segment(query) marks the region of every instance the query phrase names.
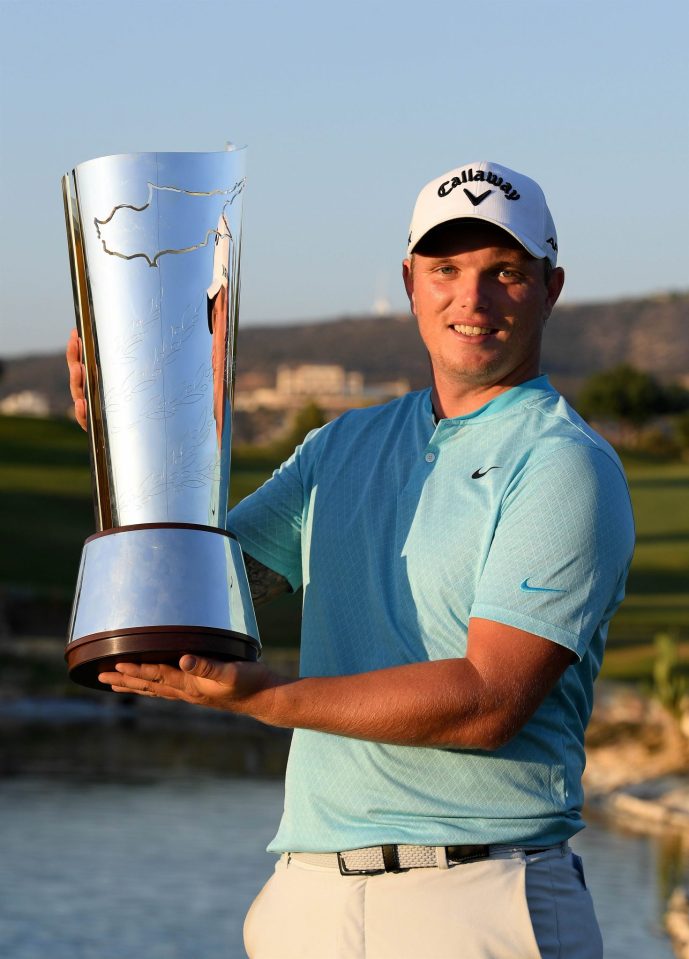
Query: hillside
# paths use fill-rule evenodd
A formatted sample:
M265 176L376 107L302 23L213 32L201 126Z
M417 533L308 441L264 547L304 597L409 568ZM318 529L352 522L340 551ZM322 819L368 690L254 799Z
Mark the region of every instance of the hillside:
M543 367L569 396L574 397L582 380L593 372L625 362L665 379L677 379L689 372L689 338L686 331L689 314L689 291L616 301L558 306L549 322L544 341ZM420 388L428 382L428 364L412 317L406 314L386 316L344 317L313 323L240 327L237 363L238 374L257 372L272 375L279 364L316 363L337 363L349 370L361 370L369 384L404 377L414 388ZM21 390L36 389L47 394L56 413L70 405L62 354L9 358L2 363L0 398Z
M555 377L580 380L592 373L624 362L665 379L679 378L689 372L689 338L687 334L689 315L689 293L598 303L565 305L555 308L544 337L543 368ZM414 318L407 314L384 317L343 318L319 324L244 328L240 333L238 353L238 370L272 372L280 363L301 362L337 362L346 368L361 370L369 381L383 381L404 375L415 389L426 384L428 377L428 363L420 342Z

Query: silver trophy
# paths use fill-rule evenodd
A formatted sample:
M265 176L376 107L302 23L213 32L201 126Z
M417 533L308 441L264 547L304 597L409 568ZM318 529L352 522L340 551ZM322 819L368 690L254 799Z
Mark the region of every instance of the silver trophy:
M222 659L257 660L261 646L241 549L225 528L230 472L231 416L238 309L242 194L244 186L244 149L212 153L149 153L109 156L82 163L62 179L75 308L84 354L89 437L97 531L84 545L65 654L71 677L80 684L102 689L96 675L120 660L176 663L185 651Z

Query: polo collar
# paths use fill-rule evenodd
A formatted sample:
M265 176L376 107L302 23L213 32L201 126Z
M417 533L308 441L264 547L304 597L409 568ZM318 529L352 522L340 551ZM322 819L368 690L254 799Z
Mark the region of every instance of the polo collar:
M546 374L542 375L510 388L492 399L482 406L472 412L455 417L437 420L432 404L430 387L427 391L425 402L428 411L435 427L441 421L450 425L491 417L527 400L535 400L537 393L546 394L555 392Z

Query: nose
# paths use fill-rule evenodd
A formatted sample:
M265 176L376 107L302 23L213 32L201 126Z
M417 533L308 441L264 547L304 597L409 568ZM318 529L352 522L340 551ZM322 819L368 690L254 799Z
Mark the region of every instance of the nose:
M457 291L457 302L467 313L482 312L488 309L488 285L484 276L478 271L465 270L461 274Z

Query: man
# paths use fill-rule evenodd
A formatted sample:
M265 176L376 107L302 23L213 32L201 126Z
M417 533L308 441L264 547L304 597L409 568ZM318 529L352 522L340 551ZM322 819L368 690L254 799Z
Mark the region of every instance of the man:
M381 407L352 411L310 435L266 485L232 511L229 523L243 547L256 596L304 586L301 679L288 681L259 664L220 664L186 656L174 667L123 663L100 678L117 691L179 699L251 715L266 723L296 728L286 778L285 814L271 849L282 857L246 919L245 942L251 959L446 959L529 959L537 957L599 957L603 948L580 862L566 843L581 827L583 739L610 618L621 601L634 542L628 490L617 456L567 405L540 373L541 334L564 283L552 218L537 183L496 163L465 165L427 184L417 199L402 275L431 363L432 387ZM74 341L68 352L75 403L82 403Z

